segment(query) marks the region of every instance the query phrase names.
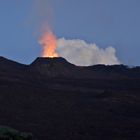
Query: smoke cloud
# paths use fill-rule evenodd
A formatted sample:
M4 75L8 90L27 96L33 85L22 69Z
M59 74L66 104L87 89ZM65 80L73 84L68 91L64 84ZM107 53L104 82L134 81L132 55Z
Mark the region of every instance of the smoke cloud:
M85 66L97 64L105 64L107 65L120 64L120 62L117 57L115 48L111 47L108 47L104 49L97 46L96 44L92 43L91 44L84 41L85 40L76 39L68 40L64 38L61 38L57 40L57 48L56 47L56 45L54 48L55 41L49 41L50 45L49 43L51 49L54 49L55 47L59 57L60 56L66 58L68 61L76 65L83 66ZM51 31L53 34L53 25L52 23L53 15L52 0L34 0L33 9L32 7L31 17L32 25L36 24L35 27L35 29L39 30L39 34L47 35L47 41L48 39L48 31ZM43 56L44 56L46 56L46 53L44 55L44 51L48 53L50 54L47 47L44 48L46 49L45 51L43 50ZM44 39L46 40L43 35L43 46L44 44ZM51 57L57 55L49 55ZM53 48L52 46L52 43L53 44ZM52 39L50 36L49 39L51 38ZM55 50L52 51L55 52Z
M47 31L45 30L52 30L53 28L53 13L52 0L33 0L32 5L30 9L30 13L28 19L29 25L33 28L34 32L35 35L39 36L43 35L41 34Z
M68 40L64 38L61 38L57 40L57 51L59 55L60 56L65 58L70 62L76 65L81 66L86 66L98 64L112 65L116 64L120 64L120 62L117 57L115 48L111 47L108 47L104 49L97 46L96 44L92 43L90 44L83 40L77 39Z

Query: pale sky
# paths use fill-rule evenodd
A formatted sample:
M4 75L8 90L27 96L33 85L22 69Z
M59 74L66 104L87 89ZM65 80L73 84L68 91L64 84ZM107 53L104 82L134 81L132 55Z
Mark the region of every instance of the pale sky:
M52 12L50 18L48 18L48 13L44 9L44 14L39 17L39 13L35 13L39 11L34 11L35 5L35 0L0 0L0 5L0 55L14 60L23 63L31 63L36 57L40 56L41 48L39 44L38 45L39 27L43 20L50 20L53 30L58 38L74 39L78 39L86 41L88 43L94 43L101 48L105 48L111 46L115 48L117 57L122 63L129 65L140 65L140 38L139 40L140 32L140 0L52 0L50 11ZM48 7L47 0L42 0L42 4L46 2L42 8Z

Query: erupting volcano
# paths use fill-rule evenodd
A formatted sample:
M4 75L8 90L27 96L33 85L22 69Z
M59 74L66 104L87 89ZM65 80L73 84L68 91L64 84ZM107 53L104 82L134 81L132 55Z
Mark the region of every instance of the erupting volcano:
M47 57L51 58L58 57L58 55L56 51L57 44L57 40L56 37L50 29L49 31L45 32L40 39L39 42L42 46L43 48L41 57L42 56L43 57Z

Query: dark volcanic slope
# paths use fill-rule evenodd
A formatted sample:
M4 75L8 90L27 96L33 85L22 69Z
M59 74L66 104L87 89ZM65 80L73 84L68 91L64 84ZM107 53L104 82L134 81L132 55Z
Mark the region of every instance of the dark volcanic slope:
M57 58L53 59L49 58L38 58L30 65L23 65L1 57L0 60L0 125L6 125L17 129L21 131L32 132L38 139L47 140L94 140L101 140L105 139L116 140L135 140L139 139L140 135L140 67L130 68L123 65L109 66L99 65L87 67L78 67L69 63L64 58Z

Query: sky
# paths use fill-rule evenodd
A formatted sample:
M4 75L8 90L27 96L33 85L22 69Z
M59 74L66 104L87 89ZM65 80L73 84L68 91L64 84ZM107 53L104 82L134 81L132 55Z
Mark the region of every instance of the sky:
M87 44L94 44L101 49L106 49L110 46L115 49L116 56L119 62L128 65L140 65L140 41L139 37L140 33L140 0L51 0L51 3L48 3L48 0L39 0L43 2L38 6L37 0L1 0L0 3L0 56L3 56L21 63L29 64L41 54L41 48L38 40L41 30L41 26L47 21L51 26L58 39L72 41L79 40L83 41ZM65 44L68 45L67 41Z

